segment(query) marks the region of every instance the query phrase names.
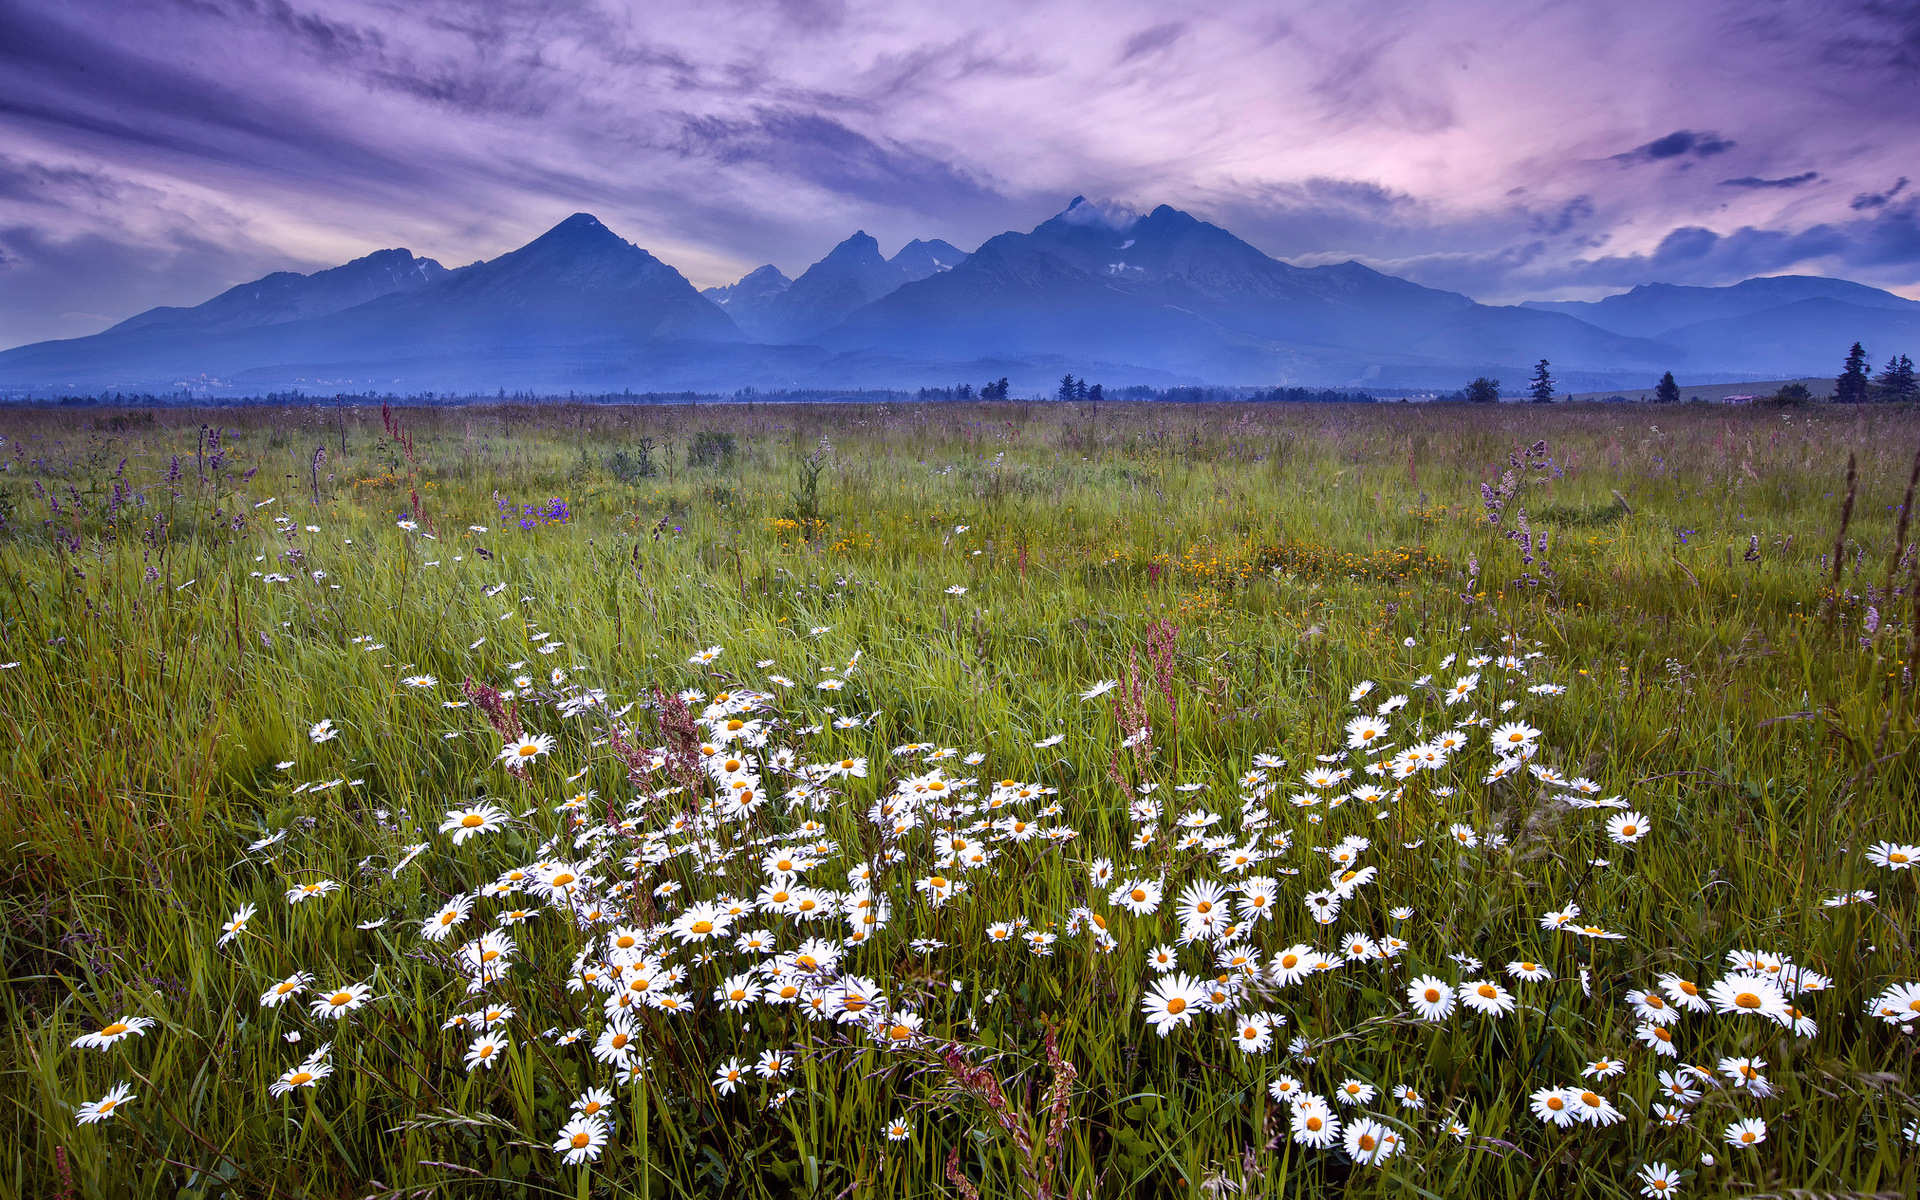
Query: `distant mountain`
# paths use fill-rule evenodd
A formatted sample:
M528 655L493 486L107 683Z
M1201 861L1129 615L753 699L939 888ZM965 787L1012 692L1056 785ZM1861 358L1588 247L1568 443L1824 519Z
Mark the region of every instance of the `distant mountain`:
M270 381L272 386L339 386L401 380L425 391L456 381L492 389L499 381L581 374L582 381L641 374L663 344L739 342L742 334L725 313L700 295L678 271L618 237L591 215L577 213L525 246L493 260L440 274L434 281L312 318L189 330L159 319L139 325L140 317L92 337L40 343L0 353L0 384L28 381L38 387L166 386L243 379Z
M702 289L701 294L729 312L757 310L773 297L789 288L793 281L770 263L755 269L733 284Z
M1783 376L1816 374L1837 376L1850 344L1859 340L1867 350L1874 370L1892 354L1920 351L1920 303L1906 302L1909 308L1866 307L1827 297L1815 297L1741 316L1701 321L1665 332L1661 339L1685 351L1687 362L1738 363L1742 370Z
M1673 356L1664 347L1606 332L1562 315L1477 305L1466 296L1426 288L1353 263L1301 269L1275 260L1226 231L1165 205L1144 216L1077 198L1067 209L1030 232L999 234L951 270L900 288L858 310L819 339L829 349L958 358L1052 355L1160 368L1224 383L1289 381L1343 383L1417 370L1439 378L1441 368L1511 367L1544 356L1573 367L1650 367Z
M436 260L416 257L407 249L387 249L359 258L342 266L305 275L281 271L235 287L193 308L160 307L138 314L104 332L108 334L160 329L206 333L257 327L327 315L385 295L416 289L449 274Z
M744 293L728 299L727 312L751 337L764 342L781 343L805 341L835 325L853 311L905 285L953 268L968 256L944 241L912 241L890 260L882 256L876 239L860 230L837 246L785 288L776 290L763 287L750 299ZM731 287L737 289L768 268L762 268Z
M1807 276L1754 277L1727 287L1697 287L1655 283L1638 286L1627 292L1597 301L1526 301L1522 307L1561 313L1622 335L1658 337L1673 329L1706 321L1742 317L1811 299L1828 299L1867 309L1920 313L1920 303L1882 290L1846 280Z

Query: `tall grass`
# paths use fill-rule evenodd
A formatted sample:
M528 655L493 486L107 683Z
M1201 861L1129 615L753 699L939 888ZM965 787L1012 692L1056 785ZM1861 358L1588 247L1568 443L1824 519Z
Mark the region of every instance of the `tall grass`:
M1904 517L1920 423L1906 410L1454 409L1401 406L998 406L80 411L0 413L0 713L13 756L0 791L5 823L0 1187L15 1195L1036 1195L1227 1194L1620 1196L1652 1160L1696 1171L1687 1192L1914 1193L1912 1030L1866 1016L1869 996L1919 974L1913 876L1867 863L1870 842L1920 840L1911 678L1915 557ZM1072 842L1007 844L966 895L936 911L911 891L933 865L920 846L892 872L886 942L848 954L932 1035L904 1051L779 1007L723 1015L707 997L729 966L686 962L695 1016L644 1019L644 1070L617 1093L612 1142L591 1167L566 1167L549 1147L573 1097L612 1071L542 1033L604 1022L560 982L588 936L556 908L513 930L522 964L488 995L515 1007L511 1052L496 1069L468 1072L445 1018L477 1004L418 920L511 866L571 855L570 836L620 817L636 789L607 732L663 744L651 689L770 690L803 759L868 758L872 769L820 814L769 811L714 835L736 849L817 818L840 848L821 883L880 849L866 806L928 763L892 749L916 741L986 756L951 773L1055 787ZM1246 999L1288 1019L1267 1055L1227 1046L1223 1014L1160 1038L1141 1016L1150 949L1181 934L1171 899L1212 857L1129 845L1131 789L1238 819L1241 777L1261 752L1289 759L1266 833L1289 832L1278 914L1255 938L1263 953L1355 932L1405 939L1403 954ZM1487 736L1387 806L1292 807L1298 773L1343 747L1359 681L1415 698L1393 721L1403 746L1464 716L1435 692L1464 670L1443 657L1524 647L1544 655L1524 678L1483 667L1482 716L1504 698L1543 733L1537 761L1626 797L1656 832L1628 847L1527 776L1486 786ZM1779 953L1833 978L1810 1038L1728 1017L1687 1017L1683 1063L1764 1057L1774 1098L1709 1085L1691 1127L1653 1120L1658 1061L1638 1044L1624 994L1673 971L1706 984L1736 948ZM1297 1143L1269 1084L1284 1071L1323 1093L1352 1075L1382 1089L1372 1109L1410 1148L1378 1170ZM1511 958L1553 969L1506 1020L1413 1021L1400 992L1414 974L1491 978ZM1606 1086L1625 1122L1559 1133L1528 1113L1528 1095L1610 1055L1630 1064ZM687 897L756 887L757 860L703 870L676 855L619 903L634 921L669 920ZM525 724L560 741L522 774L492 764L501 739L458 689L466 678L504 689L521 673ZM1322 928L1299 903L1339 835L1369 836L1380 879ZM257 998L291 971L372 984L377 1002L338 1023ZM1085 869L1096 858L1166 875L1168 904L1148 918L1118 917ZM798 1054L789 1078L716 1095L714 1065L782 1046ZM457 848L436 828L447 808L486 797L523 819ZM274 1099L267 1084L328 1039L335 1076ZM1021 918L1060 937L1050 957L988 943L989 924ZM70 1047L74 1036L130 1014L159 1024L105 1052ZM1573 939L1538 922L1570 901L1625 940ZM74 1110L122 1080L139 1096L110 1121L78 1126ZM1079 908L1114 918L1112 954L1067 930ZM1733 1116L1766 1116L1766 1142L1730 1150L1718 1132ZM248 935L216 948L220 925L245 903L259 906ZM1154 753L1123 746L1135 686ZM636 804L635 830L659 827L685 798ZM342 892L293 906L284 889L324 877ZM604 688L607 704L563 719L554 702ZM1508 843L1463 849L1445 836L1458 823ZM583 828L555 807L592 788ZM1427 1097L1417 1112L1383 1095L1401 1082ZM1098 679L1133 681L1082 701Z

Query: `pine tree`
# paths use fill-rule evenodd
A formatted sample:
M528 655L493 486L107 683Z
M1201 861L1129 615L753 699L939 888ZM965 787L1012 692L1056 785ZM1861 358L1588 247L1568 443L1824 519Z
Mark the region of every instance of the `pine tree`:
M1084 377L1075 381L1074 386L1074 399L1080 401L1085 401L1088 397L1088 384Z
M1680 392L1676 381L1671 371L1667 371L1662 377L1655 390L1655 401L1661 403L1677 403L1680 399Z
M1057 399L1064 401L1070 401L1076 398L1076 379L1069 373L1064 375L1057 390Z
M1549 374L1549 362L1544 358L1538 362L1530 381L1529 394L1534 403L1549 403L1553 397L1555 380Z
M1909 356L1903 354L1890 359L1885 369L1875 380L1877 397L1886 401L1899 402L1911 400L1917 391L1913 363Z
M1861 403L1869 399L1869 379L1866 354L1861 343L1855 341L1846 359L1842 374L1836 378L1833 399L1835 403Z

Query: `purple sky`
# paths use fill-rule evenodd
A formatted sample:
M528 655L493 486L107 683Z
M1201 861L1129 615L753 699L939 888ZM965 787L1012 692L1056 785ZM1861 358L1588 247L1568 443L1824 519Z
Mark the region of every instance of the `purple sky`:
M1647 281L1717 284L1786 271L1846 276L1920 296L1920 177L1920 5L1908 0L1680 0L1154 3L971 0L964 4L700 0L0 0L0 345L92 332L156 303L189 304L273 269L310 270L399 245L454 266L514 248L573 211L586 210L706 286L771 260L792 275L858 227L889 251L916 235L967 247L1008 228L1029 229L1079 192L1144 207L1171 202L1302 265L1349 258L1488 301L1593 297Z

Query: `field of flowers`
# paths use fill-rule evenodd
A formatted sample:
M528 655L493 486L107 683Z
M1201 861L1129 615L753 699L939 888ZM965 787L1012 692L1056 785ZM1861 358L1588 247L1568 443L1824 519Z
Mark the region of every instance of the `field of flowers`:
M0 1195L80 1197L838 1197L1914 1195L1920 1184L1917 734L1914 682L1920 415L1897 409L1021 405L520 407L387 410L326 404L226 410L0 410L0 714L11 750L1 780Z

